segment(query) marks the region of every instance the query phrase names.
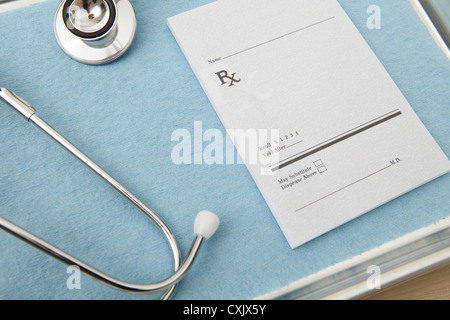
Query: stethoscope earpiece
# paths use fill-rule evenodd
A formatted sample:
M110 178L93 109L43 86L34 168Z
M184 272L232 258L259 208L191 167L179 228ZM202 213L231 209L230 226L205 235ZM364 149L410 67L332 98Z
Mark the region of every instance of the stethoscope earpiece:
M110 62L120 57L130 46L134 39L137 25L136 16L133 8L131 4L128 0L65 0L60 3L55 16L54 27L56 39L63 50L74 59L80 62L88 64L102 64Z
M150 219L164 235L170 247L173 258L173 274L160 282L148 284L131 284L112 277L72 256L68 253L59 249L48 242L0 216L0 228L8 232L56 258L70 265L78 266L83 272L100 281L119 289L135 293L153 293L163 291L161 299L165 300L170 298L173 294L178 282L184 277L193 264L203 242L207 240L215 233L219 226L220 220L214 213L207 211L202 211L197 215L194 225L194 240L184 261L181 260L181 253L173 234L163 220L151 209L48 124L37 115L35 109L28 103L13 92L5 88L0 87L0 99L42 130L106 182ZM65 0L60 3L55 18L55 35L62 49L70 56L78 61L89 64L101 64L110 62L121 56L129 47L133 41L136 29L136 18L133 7L128 0Z
M173 274L169 277L159 282L150 284L131 284L112 277L89 265L79 260L68 253L59 249L51 244L0 216L0 228L23 240L67 264L78 266L84 272L92 277L113 287L135 293L152 293L164 291L160 299L167 300L172 296L177 284L186 274L193 264L203 242L209 239L218 229L220 222L219 218L213 213L209 211L201 211L197 216L194 223L194 241L183 263L180 250L173 234L163 220L152 210L122 185L38 116L35 109L27 102L10 90L0 87L0 100L2 100L24 117L28 122L32 122L106 182L150 219L164 235L172 252L174 265Z

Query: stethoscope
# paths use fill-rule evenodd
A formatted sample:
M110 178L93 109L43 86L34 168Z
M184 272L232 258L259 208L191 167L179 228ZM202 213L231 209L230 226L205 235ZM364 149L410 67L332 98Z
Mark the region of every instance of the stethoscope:
M110 62L121 56L130 46L133 41L135 34L137 25L135 12L131 4L128 0L66 0L61 2L57 10L54 21L54 30L57 41L63 50L74 59L81 62L89 64L101 64Z
M174 267L174 273L166 279L158 283L142 285L127 283L112 277L94 268L7 220L0 216L0 227L8 232L60 260L70 265L78 266L80 270L94 278L114 287L136 293L152 293L165 290L161 299L169 299L173 294L177 284L186 274L192 265L203 242L211 237L216 231L220 222L216 215L208 211L202 211L197 215L194 225L194 233L195 237L185 261L181 263L181 254L174 236L168 227L159 216L116 180L72 144L43 120L36 115L36 110L29 104L10 90L0 87L0 98L28 120L36 125L116 190L149 218L165 236L170 246L173 255ZM136 27L136 18L132 7L128 0L65 0L60 4L55 19L55 31L58 41L63 49L76 60L86 63L96 64L109 62L117 58L127 50L133 39Z

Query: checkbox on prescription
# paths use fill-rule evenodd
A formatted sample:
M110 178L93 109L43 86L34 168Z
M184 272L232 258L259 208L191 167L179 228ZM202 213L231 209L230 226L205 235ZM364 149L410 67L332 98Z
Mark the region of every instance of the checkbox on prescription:
M317 167L319 167L323 165L323 163L321 159L320 159L316 161L315 160L314 165Z
M320 173L322 173L327 171L327 168L326 167L322 165L323 166L318 167L319 174Z

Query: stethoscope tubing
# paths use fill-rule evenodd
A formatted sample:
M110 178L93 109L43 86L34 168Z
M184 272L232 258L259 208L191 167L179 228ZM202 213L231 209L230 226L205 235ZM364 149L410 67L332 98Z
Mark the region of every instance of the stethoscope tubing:
M173 294L177 283L184 277L194 261L204 239L203 236L196 234L195 238L186 259L181 266L181 254L174 236L168 227L157 214L92 160L37 115L35 109L25 101L11 91L4 88L0 88L0 98L6 102L17 111L25 117L28 121L33 123L100 177L130 202L150 219L159 229L164 235L170 246L173 256L174 274L168 278L158 283L145 285L131 284L116 279L86 264L74 257L50 244L44 240L32 234L4 218L0 217L0 227L10 233L31 244L58 259L70 265L75 265L79 267L81 271L107 284L120 289L136 293L152 293L166 290L161 298L165 300L170 298Z

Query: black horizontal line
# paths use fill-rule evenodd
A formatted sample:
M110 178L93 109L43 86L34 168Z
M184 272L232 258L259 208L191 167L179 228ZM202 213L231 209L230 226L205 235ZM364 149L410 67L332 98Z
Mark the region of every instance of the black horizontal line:
M348 139L358 134L368 130L374 127L394 118L401 115L401 110L393 114L389 113L380 120L373 122L364 126L364 125L357 127L359 129L345 135L341 137L321 146L299 156L293 159L286 162L280 164L272 169L273 172L283 168L296 162L307 157L332 146L338 143ZM329 141L331 140L326 140ZM309 150L312 148L308 149Z
M303 142L303 140L299 141L290 145L286 147L286 149L296 145Z
M318 22L310 25L288 33L278 37L264 42L246 49L240 51L227 56L222 59L226 59L244 52L251 50L260 46L264 45L282 38L293 34L298 32L304 30L335 18L334 16Z
M324 141L314 146L302 151L295 154L283 160L279 161L279 164L284 162L298 155L308 151L317 147L332 140L362 127L370 123L382 118L399 110L400 109L396 109L392 111L381 116L371 120L354 128L349 130L334 137Z
M347 188L370 177L387 169L393 165L389 165L371 174L352 183L344 187L325 196L313 202L312 202L305 206L294 211L296 211L297 212L301 210L330 196Z

